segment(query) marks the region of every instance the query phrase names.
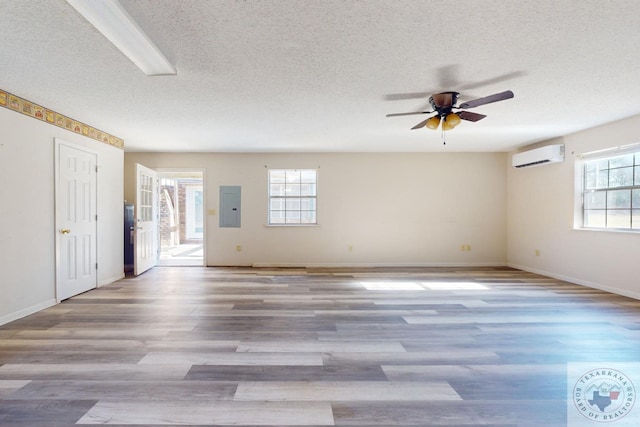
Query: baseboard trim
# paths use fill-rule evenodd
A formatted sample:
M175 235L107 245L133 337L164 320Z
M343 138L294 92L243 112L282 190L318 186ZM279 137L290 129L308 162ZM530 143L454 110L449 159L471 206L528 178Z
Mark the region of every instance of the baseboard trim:
M97 287L101 287L112 283L122 279L126 277L123 271L121 274L105 279L101 280L97 285Z
M445 262L441 263L293 263L280 263L256 262L250 266L260 268L401 268L424 267L503 267L507 265L503 262L489 262L467 263L449 263Z
M576 284L599 290L635 299L640 301L640 293L612 287L600 283L592 282L543 270L521 265L510 263L506 264L510 267L529 272Z
M31 306L4 316L0 317L0 326L14 321L35 313L45 309L53 306L57 304L57 302L54 298L32 306Z

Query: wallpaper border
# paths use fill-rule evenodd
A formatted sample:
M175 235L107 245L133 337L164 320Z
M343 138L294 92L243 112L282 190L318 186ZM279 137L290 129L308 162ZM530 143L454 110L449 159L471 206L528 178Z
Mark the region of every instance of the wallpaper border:
M0 106L20 113L36 119L70 131L93 139L115 147L123 149L124 145L123 139L119 138L61 114L32 102L6 91L0 89Z

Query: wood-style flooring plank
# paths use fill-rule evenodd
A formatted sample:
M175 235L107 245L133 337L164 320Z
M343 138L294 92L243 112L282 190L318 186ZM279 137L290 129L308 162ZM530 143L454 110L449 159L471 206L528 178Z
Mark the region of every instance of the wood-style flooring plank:
M331 405L326 402L296 402L295 404L286 402L274 402L210 401L206 402L182 401L123 401L101 400L79 420L77 424L160 424L219 425L270 425L293 426L318 425L334 425L333 415Z
M640 351L640 301L505 267L383 268L174 268L160 267L77 296L55 306L0 327L0 426L54 427L96 424L120 426L224 425L301 426L423 426L565 427L567 422L568 392L567 364L574 362L637 362Z

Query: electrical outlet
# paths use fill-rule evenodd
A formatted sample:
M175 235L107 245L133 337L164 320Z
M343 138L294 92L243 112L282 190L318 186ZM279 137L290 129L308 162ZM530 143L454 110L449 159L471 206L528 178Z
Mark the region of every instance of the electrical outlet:
M467 251L471 251L471 246L472 245L468 244L465 246L465 250Z
M349 245L348 247L348 251L351 252L353 252L353 245Z
M540 256L540 251L541 250L537 249L535 251L535 256L538 257Z
M462 252L466 251L466 247L464 244L462 246L461 244L460 251L464 251Z
M214 216L215 214L216 216L216 209L208 209L208 215Z
M241 245L236 245L236 250L237 252L241 252L242 250L242 249Z

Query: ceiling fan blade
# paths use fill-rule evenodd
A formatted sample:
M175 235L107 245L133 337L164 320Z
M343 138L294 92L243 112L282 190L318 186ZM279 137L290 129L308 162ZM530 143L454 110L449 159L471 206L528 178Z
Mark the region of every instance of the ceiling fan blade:
M475 107L504 100L509 99L514 97L513 91L507 91L495 94L485 97L477 99L461 104L458 108L465 108L463 109L471 108L475 108Z
M395 113L387 114L386 117L406 116L409 115L428 114L434 112L432 111L421 111L419 112L415 112L399 113Z
M461 111L456 113L461 119L473 122L476 122L486 117L486 115L476 113L467 111Z
M425 126L427 122L430 118L429 118L422 121L410 129L413 130L418 129L423 127Z

